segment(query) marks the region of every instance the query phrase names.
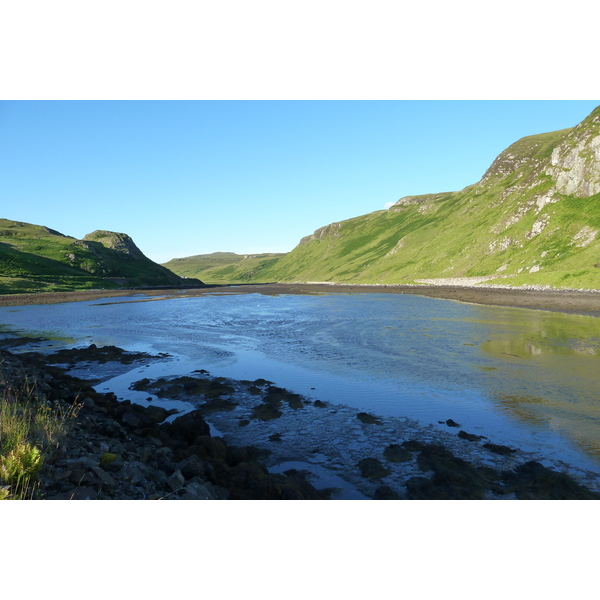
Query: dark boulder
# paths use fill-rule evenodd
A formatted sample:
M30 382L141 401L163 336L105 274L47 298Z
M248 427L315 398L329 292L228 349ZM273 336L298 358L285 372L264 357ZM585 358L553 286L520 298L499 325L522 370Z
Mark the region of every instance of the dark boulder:
M516 452L516 450L504 445L500 445L491 443L485 443L483 446L493 452L500 455L509 455Z
M210 427L205 421L200 411L195 410L179 417L169 424L165 424L161 426L170 425L169 431L170 437L192 444L198 436L208 436L210 433Z
M366 424L377 424L381 425L382 423L380 419L368 413L362 412L361 412L356 415L358 419L362 422Z
M425 447L425 444L416 440L408 440L403 442L402 442L401 446L411 452L415 452L420 451Z
M148 420L152 423L157 424L162 422L166 419L169 414L167 410L161 407L155 406L150 406L145 409L145 414Z
M401 499L401 496L396 492L388 485L382 485L375 491L374 498L376 500L396 500Z
M432 478L415 477L407 481L408 498L413 499L484 499L490 489L494 484L495 472L489 469L480 469L471 464L455 456L443 446L436 444L425 444L418 455L418 465L424 472L433 471Z
M362 477L370 479L380 479L388 475L392 472L387 468L376 458L369 457L360 460L358 464Z
M400 445L396 444L391 444L385 448L384 452L384 456L386 460L397 463L401 462L405 462L411 460L412 456L409 450Z
M564 473L560 473L544 467L540 462L530 461L517 467L514 471L505 473L504 481L507 493L514 493L518 499L535 500L600 500L600 495L591 491L577 483L574 479Z
M479 441L479 440L483 439L483 436L479 436L474 434L467 433L466 431L462 430L461 429L458 433L458 437L462 439L464 439L471 442Z

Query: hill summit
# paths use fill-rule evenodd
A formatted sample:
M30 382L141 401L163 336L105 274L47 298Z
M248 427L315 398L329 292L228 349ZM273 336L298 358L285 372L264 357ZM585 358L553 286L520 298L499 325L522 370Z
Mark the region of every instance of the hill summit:
M150 287L203 285L201 281L185 279L148 259L127 234L99 230L87 235L81 240L63 234L47 227L0 218L0 293L51 291L65 291L87 289L116 289L124 287Z

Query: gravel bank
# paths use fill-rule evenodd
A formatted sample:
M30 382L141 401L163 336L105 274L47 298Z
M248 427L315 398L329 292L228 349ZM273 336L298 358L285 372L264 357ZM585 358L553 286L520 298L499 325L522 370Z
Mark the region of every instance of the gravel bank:
M600 290L556 290L532 286L526 289L507 286L462 285L366 285L311 283L296 283L290 284L271 283L267 284L219 285L193 289L110 290L101 290L80 292L21 294L0 296L0 306L88 301L103 298L141 296L140 301L151 301L179 297L191 297L217 293L224 294L248 294L257 293L269 295L339 293L349 294L366 293L383 293L410 294L477 304L516 307L600 316Z

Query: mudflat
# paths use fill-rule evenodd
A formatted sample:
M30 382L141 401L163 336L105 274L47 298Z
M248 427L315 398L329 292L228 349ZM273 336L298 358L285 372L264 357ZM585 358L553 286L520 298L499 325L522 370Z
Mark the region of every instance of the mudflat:
M361 293L387 293L410 294L477 304L516 307L600 316L600 291L551 290L541 289L499 288L479 286L427 285L358 285L348 284L300 283L289 284L279 283L267 283L265 284L209 285L199 288L189 288L106 290L4 295L0 297L0 306L11 306L86 301L104 298L123 297L142 295L150 297L146 300L157 300L178 297L191 297L209 294L248 294L257 293L271 295L298 294L303 295L331 293L356 294Z

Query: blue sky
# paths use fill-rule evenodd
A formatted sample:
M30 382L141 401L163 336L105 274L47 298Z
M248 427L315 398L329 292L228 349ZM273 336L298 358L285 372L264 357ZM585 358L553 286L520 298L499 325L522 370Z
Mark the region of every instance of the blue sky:
M479 180L494 158L506 147L523 136L575 126L600 102L590 101L429 101L5 101L0 104L0 189L1 217L44 225L78 238L98 228L128 233L147 256L161 263L175 257L222 251L248 253L291 251L302 237L327 224L379 210L403 196L461 189Z
M33 0L2 5L0 103L0 217L47 225L75 238L100 228L129 233L148 256L156 261L219 250L243 252L286 251L319 226L378 210L405 195L460 189L478 180L498 153L520 137L575 126L598 104L597 26L588 1L575 0L555 11L540 2L506 1L502 5L434 0L424 3L318 1L232 0L221 2L106 0L101 3ZM373 510L350 503L327 512L325 529L322 504L296 506L288 545L276 570L286 576L290 554L302 559L317 537L327 534L327 564L346 568L357 560L356 547L387 548L378 535L397 520L393 503ZM451 506L452 516L411 504L417 517L397 531L410 544L430 550L432 537L445 565L456 554L461 568L465 554L484 576L492 559L470 553L473 536L482 536L471 505L461 515L469 546L439 535L438 515L446 521L462 508ZM112 518L93 520L103 528L94 539L98 560L111 550L124 522L124 505L102 506ZM248 550L269 552L288 505L270 505ZM513 551L521 520L497 503L494 518L497 528L494 547ZM207 524L216 541L222 539L224 521L237 533L254 521L222 504L222 517ZM554 506L544 511L536 507L540 534L551 517L560 537L573 536L573 515L565 513L564 528ZM147 520L133 503L125 515L131 540L146 540ZM383 574L387 554L358 555L364 572L371 566ZM546 567L553 545L542 544L523 558ZM577 552L562 570L569 583L583 581ZM180 508L169 513L170 531L188 530L190 521ZM69 506L58 537L69 550L78 531L63 532L77 506ZM373 525L348 538L347 520L358 516ZM405 588L419 590L424 575L417 560ZM138 555L146 568L145 546L128 556L128 570ZM62 571L46 560L45 583ZM377 579L382 594L395 582L384 576ZM331 102L236 102L248 100L316 100ZM56 521L43 515L35 524L36 531ZM47 100L123 100L132 102L51 102ZM207 100L198 102L136 102L143 100ZM166 564L181 571L181 556L175 553L173 565ZM579 540L568 539L569 547L584 547ZM14 540L26 539L15 530Z
M308 101L14 101L0 104L0 194L5 218L46 225L78 239L96 228L128 233L150 258L162 262L171 258L218 251L248 253L289 251L304 237L323 225L378 210L402 196L461 189L477 181L500 151L521 137L576 125L598 104L594 102L510 101Z

